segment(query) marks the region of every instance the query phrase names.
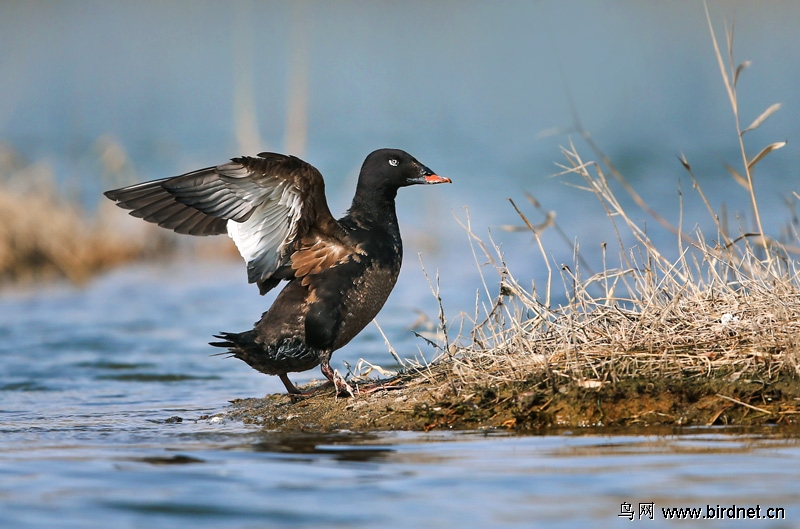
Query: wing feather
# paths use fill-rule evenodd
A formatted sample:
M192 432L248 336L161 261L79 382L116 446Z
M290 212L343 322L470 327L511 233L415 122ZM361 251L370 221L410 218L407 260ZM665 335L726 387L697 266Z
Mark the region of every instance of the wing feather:
M292 275L285 272L291 263L291 255L301 247L300 241L314 229L322 229L332 241L345 232L331 215L325 198L323 178L314 167L295 157L271 153L260 153L258 158L240 157L223 164L176 176L109 191L104 193L132 215L180 233L195 235L212 235L227 233L233 240L247 264L248 280L259 284L262 294L276 285L280 279L291 279ZM309 271L319 268L318 264L310 267Z

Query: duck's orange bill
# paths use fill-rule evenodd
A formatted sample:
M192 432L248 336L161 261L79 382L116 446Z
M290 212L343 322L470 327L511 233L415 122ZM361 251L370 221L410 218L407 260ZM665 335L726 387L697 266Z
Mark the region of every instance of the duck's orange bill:
M425 179L426 183L430 184L445 183L451 183L451 180L449 178L440 176L435 174L425 175Z

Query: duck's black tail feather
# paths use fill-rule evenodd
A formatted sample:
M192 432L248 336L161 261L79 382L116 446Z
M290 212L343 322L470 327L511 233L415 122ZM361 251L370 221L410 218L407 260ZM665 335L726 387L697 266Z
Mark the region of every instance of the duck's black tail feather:
M246 352L247 350L256 346L252 331L238 333L222 332L213 336L223 341L209 342L209 345L222 348L227 348L228 352L217 353L211 356L226 355L242 358L242 354Z
M255 330L239 333L231 333L223 332L214 336L222 341L210 342L211 346L227 348L226 352L216 354L240 359L255 369L263 373L275 375L284 375L288 372L297 372L311 369L319 365L321 351L308 347L301 339L296 337L284 339L265 345L257 340L258 336Z

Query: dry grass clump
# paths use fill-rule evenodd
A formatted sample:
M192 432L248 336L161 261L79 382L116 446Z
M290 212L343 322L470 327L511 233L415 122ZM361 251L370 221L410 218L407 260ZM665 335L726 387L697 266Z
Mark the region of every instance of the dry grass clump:
M656 377L727 376L732 380L742 377L769 379L779 373L800 374L800 271L782 246L772 241L767 254L744 239L731 246L709 246L699 233L676 262L669 262L622 209L610 211L609 219L623 219L639 240L640 247L623 251L624 268L606 269L585 279L578 265L560 270L568 289L569 302L555 309L521 286L502 263L499 252L492 256L480 240L476 242L491 260L501 278L501 292L472 331L469 346L452 347L442 357L459 381L467 384L522 380L537 376L575 382L585 387L595 387L627 377ZM602 171L597 164L584 164L574 150L566 152L573 166L606 205L616 203Z
M171 240L150 227L130 227L121 223L116 211L112 222L112 204L102 204L95 215L91 215L72 200L64 198L56 185L52 171L44 164L23 164L9 151L4 151L0 168L0 283L23 283L51 278L63 278L80 283L99 271L133 259L160 254L172 244Z
M406 372L419 374L442 393L508 382L537 381L563 388L565 383L591 389L632 377L689 378L714 377L732 381L749 379L766 382L780 375L800 376L800 271L795 260L800 243L797 226L789 226L790 240L780 243L764 234L753 184L753 172L758 162L786 143L777 141L749 158L744 145L745 133L760 126L780 105L772 105L746 128L740 127L736 88L738 77L749 63L733 64L732 35L728 34L728 62L723 59L709 20L712 39L734 115L742 158L742 170L726 166L735 181L746 189L757 231L729 233L725 219L712 209L686 158L680 160L717 226L712 238L699 231L690 233L669 223L646 204L586 133L582 135L601 163L584 161L573 144L563 151L566 160L561 173L580 176L583 188L600 200L616 233L620 249L620 268L608 268L604 248L602 272L584 276L585 261L576 247L574 263L559 270L569 302L554 308L550 303L554 274L539 237L541 230L555 225L550 215L542 226L537 227L511 202L537 241L551 278L540 293L526 289L513 277L496 245L483 243L473 232L468 220L464 225L473 241L477 261L489 260L500 277L500 292L491 303L477 308L470 320L471 332L456 343L434 344L440 352L434 362L404 361ZM668 260L648 236L643 223L635 221L621 205L607 179L608 173L640 207L676 236L678 260ZM629 232L635 240L635 246L625 245L620 231ZM441 327L447 323L440 310Z

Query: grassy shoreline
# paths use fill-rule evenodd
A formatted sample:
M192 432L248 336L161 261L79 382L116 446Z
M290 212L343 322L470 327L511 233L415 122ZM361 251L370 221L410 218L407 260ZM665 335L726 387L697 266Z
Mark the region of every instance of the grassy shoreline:
M482 283L500 285L492 303L479 304L463 326L470 332L451 341L436 282L430 284L439 305L439 343L430 342L439 353L431 362L399 359L402 374L385 383L394 389L342 400L326 392L295 403L282 394L233 402L228 416L274 429L355 430L461 428L545 429L555 427L765 425L796 427L800 412L800 271L796 259L800 242L798 220L791 219L782 242L764 234L753 181L758 162L786 144L775 141L748 157L744 135L762 125L781 105L771 105L746 128L740 123L736 84L747 63L734 64L731 38L725 62L709 19L713 44L736 124L741 162L725 166L735 183L745 188L755 228L732 233L726 217L713 209L685 156L679 161L716 225L716 233L689 232L668 222L644 201L585 131L580 134L599 162L585 161L572 142L563 152L562 175L576 175L583 182L579 187L599 199L618 237L620 266L611 268L605 251L600 271L584 278L580 248L575 248L573 265L554 270L540 239L541 232L557 225L550 214L537 227L511 202L537 243L551 280L537 290L524 288L505 265L500 248L475 236L468 220L463 224L470 236L477 263L489 262L498 276ZM648 236L645 223L627 212L613 190L620 187L648 217L674 234L678 252L661 251ZM552 284L560 278L568 303L558 306L551 305ZM625 245L623 232L633 237L634 245ZM677 252L677 261L664 257Z

